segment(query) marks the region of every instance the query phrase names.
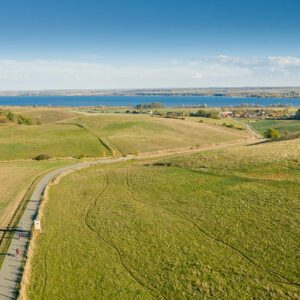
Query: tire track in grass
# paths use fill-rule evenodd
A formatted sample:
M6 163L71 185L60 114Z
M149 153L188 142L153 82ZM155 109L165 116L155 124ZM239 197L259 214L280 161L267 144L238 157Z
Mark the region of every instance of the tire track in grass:
M46 247L44 257L44 268L45 272L44 281L42 289L42 295L41 299L45 299L44 294L45 296L45 292L48 281L48 276L47 265L47 261L48 251L50 247L50 245L52 242L53 238L51 238Z
M185 216L175 212L167 208L153 204L148 204L150 205L164 210L190 223L195 227L197 228L197 230L209 238L222 245L230 249L235 252L241 256L250 263L257 268L274 276L275 276L285 280L284 281L280 280L276 280L276 282L287 284L298 287L300 287L300 283L291 280L285 276L266 267L261 266L239 249L234 246L233 246L219 238L202 229L196 222L190 219ZM135 197L134 192L132 176L131 176L128 171L127 180L127 184L130 190L133 199L138 202L143 203L145 203L140 201Z
M72 123L58 123L60 124L64 124L73 125L78 127L82 129L92 136L97 139L97 141L109 152L107 153L113 154L116 156L121 156L123 155L121 151L112 143L109 137L105 136L101 138L102 137L99 137L83 125L79 123L74 122Z
M72 270L71 275L73 279L72 280L73 283L76 283L77 281L77 277L76 277L74 272L73 271L74 269L75 271L74 262L73 255L70 255L70 259L71 265ZM73 291L74 291L74 293L75 299L79 299L77 291L77 290L76 286ZM69 250L70 252L68 253L72 253L73 252L73 248L71 243L68 244L69 248Z
M154 297L159 297L165 299L167 299L153 288L144 284L126 265L123 259L121 252L115 244L110 241L106 239L96 231L93 228L89 223L88 220L90 214L97 204L99 197L104 194L107 190L109 186L109 175L111 174L106 174L106 184L103 190L102 190L97 194L96 195L92 201L92 203L87 204L85 208L87 209L87 211L84 217L84 221L87 228L102 241L114 249L118 257L120 263L124 269L133 280L144 289L149 292Z

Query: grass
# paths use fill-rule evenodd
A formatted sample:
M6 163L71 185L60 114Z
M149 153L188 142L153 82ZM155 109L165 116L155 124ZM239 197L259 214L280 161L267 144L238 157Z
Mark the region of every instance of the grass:
M31 109L25 110L22 111L22 115L23 115L30 118L35 122L33 123L38 123L45 124L57 122L68 119L73 118L77 116L77 114L67 111L69 110L63 109L59 109L39 108Z
M158 118L147 116L141 116L114 114L104 114L97 116L85 116L78 118L77 122L96 136L100 138L107 137L116 148L124 155L132 153L146 152L174 148L226 142L232 141L249 137L247 133L238 131L233 129L221 128L214 126L209 126L204 124L188 121L169 119Z
M0 160L19 159L25 159L32 158L41 154L47 154L53 157L95 157L113 155L123 155L175 148L217 143L228 142L249 137L246 132L242 132L237 130L202 124L194 122L156 118L152 118L149 116L139 116L116 114L87 115L69 119L65 119L59 122L49 123L52 119L50 110L50 117L46 117L47 110L43 111L43 116L47 119L42 121L42 125L34 125L30 126L11 124L0 125ZM26 110L22 110L22 114L26 114ZM33 111L38 115L41 111Z
M0 203L0 228L3 229L0 233L0 251L3 252L10 237L10 233L5 231L6 227L14 227L16 224L26 197L27 192L38 177L42 174L52 169L68 164L70 162L62 161L32 162L0 162L0 192L1 196ZM3 238L5 234L5 239Z
M41 154L47 154L53 157L76 157L83 153L86 156L100 156L105 151L105 147L98 141L98 139L78 127L73 125L57 124L34 125L30 126L9 124L11 125L0 126L0 159L29 159Z
M240 128L241 130L245 129L245 125L242 123L232 118L223 118L217 119L198 117L187 117L188 120L193 121L203 122L208 124L215 125L223 126L227 125L231 125L235 128Z
M63 179L60 184L51 188L42 220L44 232L37 238L37 246L33 258L31 281L27 295L28 299L50 299L57 298L80 299L244 299L295 299L300 296L299 287L299 267L297 260L299 229L299 216L298 212L300 193L299 179L300 159L300 140L295 140L262 145L235 147L155 161L130 162L106 166L97 166L71 174Z
M273 128L277 130L282 134L286 133L287 132L289 133L300 132L300 121L298 120L258 120L249 124L262 135L270 128Z

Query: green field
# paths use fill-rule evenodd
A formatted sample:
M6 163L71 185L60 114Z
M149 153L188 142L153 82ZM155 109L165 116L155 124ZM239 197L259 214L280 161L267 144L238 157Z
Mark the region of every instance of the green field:
M29 159L41 154L47 154L53 157L80 157L84 156L91 157L134 154L144 152L208 144L213 144L232 141L240 139L249 138L248 134L239 130L201 124L195 122L139 116L115 114L88 115L74 116L73 113L52 111L47 115L47 110L36 109L28 110L22 109L22 114L35 117L41 121L41 125L33 125L29 126L13 124L0 125L0 159Z
M222 299L296 299L300 297L299 282L298 244L300 232L298 208L300 196L300 139L263 145L233 147L155 161L140 161L123 163L107 166L98 166L76 172L64 178L60 184L52 186L42 219L43 232L38 238L31 268L31 279L27 293L28 299Z
M93 136L87 133L79 127L72 125L65 125L57 124L33 125L29 126L23 125L10 124L0 126L0 159L29 159L44 153L54 157L75 157L81 154L88 156L100 156L105 149L105 147Z
M300 120L258 120L250 123L251 126L261 134L263 135L269 128L273 128L279 131L281 134L288 133L300 132Z

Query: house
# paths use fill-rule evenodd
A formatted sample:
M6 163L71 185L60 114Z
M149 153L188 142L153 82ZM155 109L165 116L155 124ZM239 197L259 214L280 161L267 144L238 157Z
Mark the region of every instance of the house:
M229 111L224 111L220 112L221 117L224 118L229 117L233 117L233 112Z

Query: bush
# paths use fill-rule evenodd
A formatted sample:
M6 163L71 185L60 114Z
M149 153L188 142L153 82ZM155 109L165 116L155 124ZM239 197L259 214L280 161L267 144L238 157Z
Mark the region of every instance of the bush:
M0 115L0 123L5 123L9 122L8 117L7 119L6 115Z
M9 111L5 114L7 118L7 119L12 122L14 122L15 118L15 116L13 112Z
M53 157L49 156L51 155L45 154L41 154L37 156L32 159L39 161L42 160L47 160Z
M266 138L275 139L280 137L280 134L277 130L273 128L269 128L265 133L266 134L264 134Z
M32 125L32 120L30 118L20 115L18 115L18 120L17 120L19 125Z
M230 128L235 128L234 124L231 124L223 123L223 126Z

